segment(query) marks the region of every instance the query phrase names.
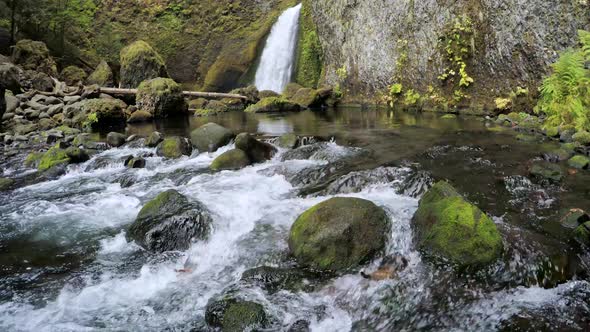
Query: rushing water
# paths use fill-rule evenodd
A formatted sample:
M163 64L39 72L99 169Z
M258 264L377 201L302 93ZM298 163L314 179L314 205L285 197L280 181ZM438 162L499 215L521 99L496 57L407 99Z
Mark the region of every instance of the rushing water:
M572 251L567 244L543 230L561 207L588 208L590 178L585 172L569 176L561 187L540 187L526 181L526 163L537 156L544 146L516 141L512 132L492 133L480 119L440 120L436 114L414 114L380 110L343 109L282 115L225 114L218 117L168 121L126 128L128 133L146 134L157 129L169 135L184 135L205 122L215 121L237 132L246 131L269 137L286 132L324 140L313 153L297 158L285 158L290 152L282 150L273 160L237 171L211 173L206 169L216 156L232 148L231 144L214 153L197 154L175 160L148 157L146 169L125 169L120 159L129 154L149 154L153 149L124 147L105 151L82 165L71 166L66 174L55 180L35 183L0 196L0 331L205 331L204 310L209 299L229 289L262 304L272 319L271 331L286 330L289 325L301 318L309 320L313 331L381 331L414 330L489 331L525 326L543 330L586 330L590 313L590 285L587 281L587 258ZM387 253L402 253L411 264L396 280L369 282L353 272L318 283L310 291L270 291L238 282L244 270L264 265L283 266L288 263L286 238L291 225L300 212L334 195L366 198L387 210L391 223ZM448 179L470 198L495 218L507 248L502 260L480 275L463 275L443 266L435 266L423 260L412 243L411 219L419 200L407 186L421 174L427 178ZM214 229L208 241L196 243L187 251L152 255L126 239L125 230L145 202L171 187L202 203L213 213ZM12 162L11 174L26 174ZM191 267L191 273L175 273L175 268ZM377 265L378 259L361 268Z
M255 77L255 85L260 91L265 90L271 90L281 94L285 87L291 80L295 57L295 51L299 24L298 24L301 8L301 4L288 9L282 14L274 25L267 39Z

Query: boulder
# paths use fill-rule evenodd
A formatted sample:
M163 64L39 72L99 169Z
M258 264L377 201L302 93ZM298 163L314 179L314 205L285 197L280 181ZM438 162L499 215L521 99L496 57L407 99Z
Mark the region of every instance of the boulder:
M25 39L17 42L13 49L12 58L13 63L20 66L26 70L33 70L45 73L53 76L57 76L57 67L55 62L49 53L47 46L42 42Z
M247 133L242 133L237 136L235 140L235 144L236 148L244 151L252 162L256 163L263 162L269 160L276 154L277 150L275 147L267 143L259 141L249 134Z
M225 152L213 160L209 168L214 171L231 170L237 170L245 167L251 164L247 154L243 150L237 149L233 149Z
M167 138L157 145L156 154L163 157L172 159L181 157L182 155L190 156L192 150L192 146L186 138L176 136Z
M384 247L389 229L389 224L387 216L384 210L369 201L357 198L336 197L318 204L309 209L299 216L291 228L288 241L290 252L301 265L320 270L326 270L337 271L352 268L370 259Z
M260 91L258 95L259 99L262 99L270 97L279 97L280 95L274 91L270 90L262 90L264 91Z
M285 112L300 111L301 107L297 104L290 101L282 97L269 97L260 100L259 102L246 108L245 112L252 113L262 113L281 112Z
M219 125L214 123L207 123L191 132L191 141L193 146L200 152L214 152L219 148L228 144L234 136L230 130Z
M65 82L69 86L75 86L83 84L87 76L86 72L82 69L76 66L68 66L62 70L60 76L61 80Z
M549 162L556 163L570 159L572 157L573 153L572 151L561 148L557 148L542 153L542 156L544 160Z
M14 184L15 182L13 179L0 177L0 191L6 191L10 189Z
M93 129L106 128L110 126L121 126L126 122L124 110L128 107L123 101L116 99L88 99L80 102L72 108L76 113L73 118L73 123L78 127L88 127Z
M582 145L590 145L590 133L587 131L579 131L572 136L573 141Z
M147 111L141 110L137 110L131 114L127 120L127 123L135 123L148 122L152 120L153 118L153 114Z
M75 147L83 147L84 149L97 150L104 150L108 147L104 143L99 140L99 136L96 134L85 133L81 133L76 136L73 140L71 144Z
M65 151L66 155L69 159L69 163L82 163L87 161L91 158L90 157L85 149L83 149L76 147L68 147Z
M192 241L204 239L208 235L212 220L208 212L202 204L198 202L191 202L184 196L175 190L169 190L160 194L155 198L145 204L128 230L128 237L134 240L140 245L146 249L153 252L162 252L174 250L184 250L188 249Z
M139 86L141 82L159 77L168 77L168 75L164 60L148 43L140 40L135 42L121 50L120 55L120 62L121 66L120 73L120 85L124 88L135 88Z
M181 86L171 79L165 78L156 78L145 81L140 84L136 97L136 101L138 109L149 112L156 118L163 118L174 115L181 114L185 114L187 111L187 105L184 99Z
M45 92L49 92L53 91L54 87L54 82L49 75L43 72L39 72L31 70L24 71L24 81L23 86L40 91Z
M282 268L266 266L262 266L247 270L241 275L241 282L250 285L257 286L271 293L275 293L282 290L287 290L292 292L305 291L313 291L315 285L309 281L321 280L325 276L321 273L306 269L294 268Z
M289 83L285 88L282 94L285 98L290 99L294 97L297 92L304 87L296 83Z
M230 93L245 96L247 99L243 102L246 104L253 104L257 103L260 99L258 89L253 85L251 85L246 87L234 89L230 91Z
M262 305L258 303L239 299L228 296L218 300L210 300L206 307L205 320L210 327L216 328L220 328L222 332L231 332L254 331L266 328L267 320L266 314Z
M590 159L587 157L583 155L577 155L575 156L574 156L568 160L568 165L571 167L578 169L587 169L590 163Z
M415 237L419 248L430 255L442 258L457 265L462 268L477 268L485 266L493 262L499 258L503 250L502 239L493 221L476 206L468 202L447 182L437 182L420 200L419 206L412 220L415 231Z
M555 183L561 181L563 177L563 172L560 166L556 164L545 162L534 162L529 169L529 173L532 178L541 181L546 181Z
M291 101L305 108L321 106L323 101L316 90L308 88L303 88L298 90L292 98L290 98Z
M578 242L586 246L590 246L590 221L588 221L583 224L577 227L574 231L574 239Z
M13 92L13 94L18 94L21 90L21 83L23 79L25 74L23 70L17 66L13 64L9 63L0 63L0 86L3 86L4 88Z
M145 168L146 164L146 160L144 158L140 157L135 157L126 162L125 166L129 168Z
M56 146L51 147L48 151L43 154L38 163L38 170L42 172L47 171L55 167L64 166L70 163L70 159L67 154L65 149L60 148L57 144Z
M193 99L189 101L188 102L189 109L193 110L204 109L208 102L208 100L204 98L196 98L198 99Z
M299 142L298 136L292 133L288 133L280 136L278 140L278 146L282 148L288 149L292 149L296 148Z
M145 143L146 146L149 147L154 147L158 146L158 144L164 140L163 136L160 132L154 131L148 137Z
M114 87L114 78L113 73L110 67L107 62L103 60L99 64L86 80L87 85L97 85L103 87Z
M115 132L111 132L107 134L106 143L112 147L119 147L126 143L126 136L123 134Z

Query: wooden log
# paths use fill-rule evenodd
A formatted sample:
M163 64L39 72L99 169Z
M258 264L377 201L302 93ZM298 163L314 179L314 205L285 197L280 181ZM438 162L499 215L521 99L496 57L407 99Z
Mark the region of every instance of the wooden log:
M207 92L187 91L183 91L184 96L192 97L215 98L231 98L247 100L247 97L241 95L235 94L223 93ZM100 87L100 92L107 94L132 95L137 94L137 89L133 89L113 88Z

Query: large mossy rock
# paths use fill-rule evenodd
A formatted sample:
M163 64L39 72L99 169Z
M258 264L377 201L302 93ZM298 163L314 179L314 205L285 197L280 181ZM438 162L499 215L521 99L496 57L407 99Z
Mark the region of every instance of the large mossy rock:
M588 168L590 163L590 159L587 157L583 155L578 155L574 156L568 160L568 165L571 167L578 169L586 169Z
M156 153L159 156L172 159L179 158L184 155L189 156L192 152L192 146L185 137L170 137L165 139L157 145Z
M244 151L252 162L257 163L263 162L269 160L276 154L277 150L275 147L267 143L259 141L249 134L247 133L242 133L237 136L235 140L235 144L236 148Z
M230 130L215 123L207 123L191 132L191 141L193 146L198 149L199 152L213 152L221 147L226 145L233 139L234 135Z
M256 331L265 327L267 323L267 317L263 306L258 303L230 297L225 297L218 300L210 300L206 307L205 320L210 327L219 328L224 332Z
M214 171L231 170L237 170L245 167L251 164L247 154L243 150L237 149L233 149L225 152L213 160L209 168Z
M283 112L292 112L301 111L301 106L282 97L269 97L260 100L259 102L246 108L245 112L252 113L260 113Z
M85 127L89 127L93 129L97 129L106 128L110 126L119 126L124 125L126 121L125 110L127 106L123 101L116 99L106 99L99 98L95 99L88 99L71 106L73 112L75 112L72 119L74 125L80 128Z
M309 209L299 216L291 228L288 241L291 253L301 265L320 270L338 271L352 268L370 259L384 247L389 229L388 219L384 210L369 201L357 198L336 197L318 204Z
M61 149L57 145L52 147L46 152L41 156L38 162L38 170L42 172L47 171L55 167L60 166L64 166L70 163L70 159L65 149Z
M19 94L21 91L22 82L25 75L24 71L20 68L10 63L0 63L0 86L4 87L5 89L13 92L13 94Z
M192 241L204 239L208 235L210 228L211 218L205 207L200 202L191 202L184 196L175 190L169 190L160 194L155 198L147 203L140 211L136 219L130 227L128 231L129 238L134 240L140 245L150 251L155 252L162 252L174 250L184 250L188 249Z
M563 179L564 175L561 167L557 164L546 162L533 162L529 170L529 173L532 178L538 181L555 183L559 182Z
M112 70L106 61L102 60L93 72L88 77L86 81L87 85L93 85L95 84L102 87L110 87L114 86L114 76Z
M57 76L57 67L55 62L49 53L47 46L42 42L25 39L17 42L13 49L12 58L12 62L20 66L25 70L32 70L45 73L52 76Z
M172 115L185 114L188 108L184 98L181 86L172 79L164 78L157 78L145 81L140 84L136 97L136 101L138 109L149 112L156 118L164 118Z
M60 74L61 80L65 82L69 86L77 86L75 85L83 84L87 77L86 72L82 69L76 66L69 66L64 68Z
M298 90L295 94L290 100L295 103L305 108L321 106L323 100L318 91L310 88L303 88Z
M413 218L416 239L419 247L431 255L441 257L463 268L477 268L490 264L500 257L503 249L502 239L493 221L476 206L468 202L447 182L437 182L420 200L419 206Z
M304 88L304 87L297 83L288 83L285 88L282 94L285 98L289 99L293 98L293 97L299 90Z
M123 88L136 88L143 81L160 77L168 77L166 66L163 59L147 42L139 40L121 50L120 57L121 70L120 71L120 83Z

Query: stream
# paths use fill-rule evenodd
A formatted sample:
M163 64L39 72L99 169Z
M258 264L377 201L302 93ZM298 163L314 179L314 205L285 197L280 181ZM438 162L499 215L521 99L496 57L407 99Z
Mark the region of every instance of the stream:
M541 185L527 179L527 166L545 150L559 146L553 142L534 143L517 141L512 130L499 128L479 118L440 119L438 114L372 109L339 108L322 111L269 115L232 112L208 118L174 119L125 127L125 133L146 136L156 129L164 134L188 136L191 130L213 121L234 131L256 133L272 142L272 138L290 131L306 139L300 153L281 149L272 160L236 171L210 172L208 167L214 158L233 147L233 142L217 151L171 160L150 156L145 169L126 169L120 159L131 154L151 155L156 149L129 146L104 151L83 164L70 165L66 174L54 180L34 183L0 195L0 331L207 331L205 308L210 299L229 290L263 305L272 322L268 331L286 331L296 320L308 320L311 331L484 331L539 330L586 331L590 325L590 255L571 246L554 228L559 211L571 208L590 210L590 171L568 175L560 185ZM240 281L243 272L259 266L293 266L288 254L287 235L297 215L314 205L336 195L364 198L386 209L391 225L386 253L400 253L408 259L409 265L395 280L371 281L362 278L358 272L378 265L379 258L352 272L319 281L310 281L309 289L294 291L285 288L274 292ZM426 261L413 245L411 219L425 188L441 178L451 181L460 192L492 217L501 233L506 248L502 259L486 270L472 275ZM195 243L186 252L149 253L126 239L125 231L145 203L167 189L175 189L190 198L202 202L213 214L213 231L207 241ZM1 160L6 173L24 177L31 173L18 163ZM174 270L188 267L190 272L178 273Z

